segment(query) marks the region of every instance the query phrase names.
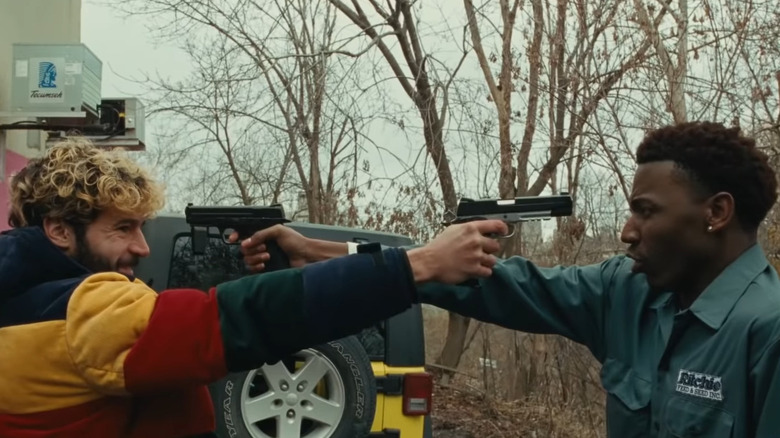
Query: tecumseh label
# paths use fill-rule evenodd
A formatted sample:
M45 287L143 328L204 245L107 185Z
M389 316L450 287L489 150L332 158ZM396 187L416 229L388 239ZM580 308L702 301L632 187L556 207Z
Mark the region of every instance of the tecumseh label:
M34 58L30 60L29 68L33 71L29 75L29 102L34 103L60 103L65 101L63 83L62 72L66 61L62 58Z
M678 379L676 383L676 391L682 393L713 400L723 401L722 388L722 378L719 376L715 376L687 370L681 369L679 372Z

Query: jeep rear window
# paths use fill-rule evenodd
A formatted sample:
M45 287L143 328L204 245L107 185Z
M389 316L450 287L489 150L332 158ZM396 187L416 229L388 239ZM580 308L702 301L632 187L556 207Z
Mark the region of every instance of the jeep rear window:
M219 235L210 235L205 254L193 254L191 244L191 236L187 234L181 234L174 237L174 243L171 258L168 288L193 288L205 291L219 283L235 279L252 274L245 266L237 245L229 245L224 243ZM384 322L368 328L357 335L359 340L372 360L383 361L385 356L385 345Z

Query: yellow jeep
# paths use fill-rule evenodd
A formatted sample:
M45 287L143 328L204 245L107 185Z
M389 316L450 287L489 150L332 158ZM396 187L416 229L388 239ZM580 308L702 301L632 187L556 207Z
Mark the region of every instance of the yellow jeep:
M284 360L248 372L234 373L210 386L217 422L217 435L221 438L348 438L371 437L430 438L432 434L430 421L432 378L424 369L424 335L421 308L417 305L406 312L368 328L359 334L300 351ZM152 254L138 265L136 276L158 291L168 288L191 287L202 289L247 274L235 246L225 244L219 234L210 235L205 254L194 254L191 245L191 230L183 215L163 214L145 224L144 231ZM325 225L293 222L286 224L306 236L335 241L377 242L387 246L412 245L411 240L401 235Z

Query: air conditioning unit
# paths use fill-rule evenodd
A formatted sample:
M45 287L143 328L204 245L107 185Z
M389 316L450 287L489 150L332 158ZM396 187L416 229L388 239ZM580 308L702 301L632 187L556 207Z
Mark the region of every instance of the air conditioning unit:
M83 44L18 44L13 44L13 51L10 76L12 89L10 112L21 117L50 118L97 118L99 110L102 76L102 62Z
M136 146L144 147L145 135L145 113L143 104L138 98L104 98L101 101L100 125L109 126L112 130L110 135L113 139L140 143Z
M88 132L74 134L84 136L97 146L107 148L121 148L126 150L137 151L145 150L145 110L142 102L136 98L104 98L100 100L99 124L104 132L100 133ZM48 147L55 144L65 136L70 135L66 132L49 132L49 137L46 142Z

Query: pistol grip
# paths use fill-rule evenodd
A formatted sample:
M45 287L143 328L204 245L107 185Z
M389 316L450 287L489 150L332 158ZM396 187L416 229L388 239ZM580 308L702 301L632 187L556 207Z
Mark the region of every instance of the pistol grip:
M290 262L288 257L277 243L269 240L265 242L266 249L270 256L270 260L266 261L264 271L267 272L290 268Z

